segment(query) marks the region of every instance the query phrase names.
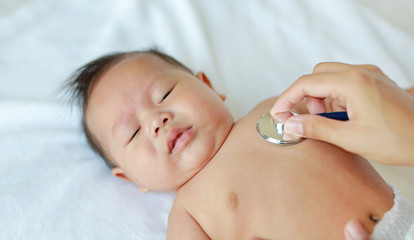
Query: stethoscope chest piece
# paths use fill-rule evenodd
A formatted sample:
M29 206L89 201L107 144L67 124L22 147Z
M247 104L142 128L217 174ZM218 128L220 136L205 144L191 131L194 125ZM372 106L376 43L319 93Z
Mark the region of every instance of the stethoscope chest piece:
M287 139L285 136L284 129L284 125L283 123L279 123L276 119L272 117L270 113L269 113L262 115L257 122L256 127L257 131L266 141L282 146L286 146L296 144L306 139L301 137L296 137L296 138L290 135Z

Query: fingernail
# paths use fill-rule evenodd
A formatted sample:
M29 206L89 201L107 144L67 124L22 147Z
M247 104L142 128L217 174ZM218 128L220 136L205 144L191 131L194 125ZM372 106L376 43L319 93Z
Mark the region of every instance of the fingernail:
M293 118L292 116L284 125L284 131L289 134L294 135L303 136L303 126L302 124L299 120L295 119L291 119Z
M368 236L368 234L358 221L351 221L347 223L345 229L346 233L354 240L363 240L367 238Z
M297 135L293 135L285 133L286 134L284 134L282 139L285 141L295 141L302 138L302 137Z

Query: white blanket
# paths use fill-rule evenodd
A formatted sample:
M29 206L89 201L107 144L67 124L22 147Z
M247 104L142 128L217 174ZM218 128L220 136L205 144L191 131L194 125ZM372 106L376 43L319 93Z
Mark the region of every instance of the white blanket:
M212 0L205 1L177 0L88 0L17 0L0 2L0 206L0 239L165 239L168 213L174 197L173 193L150 193L142 196L135 186L114 178L101 159L89 149L81 130L79 110L75 107L72 112L68 104L62 101L58 90L71 72L88 61L109 52L156 47L175 57L195 71L202 70L210 77L216 89L227 95L227 103L236 119L246 113L261 100L279 94L301 75L310 73L316 63L323 61L376 64L402 87L414 86L414 2L406 0L385 1L351 0L315 0L263 1L251 0L232 1ZM399 187L407 197L414 199L414 170L407 167L394 168L375 165L386 179Z

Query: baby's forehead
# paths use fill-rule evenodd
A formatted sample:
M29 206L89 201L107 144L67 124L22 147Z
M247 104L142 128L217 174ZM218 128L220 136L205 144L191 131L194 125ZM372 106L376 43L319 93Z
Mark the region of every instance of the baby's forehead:
M117 62L111 67L109 68L108 72L113 71L119 69L122 71L128 69L128 68L136 70L162 70L172 68L176 68L176 66L174 66L166 61L160 57L150 53L134 53L126 56L121 59Z
M140 55L131 56L127 58L122 60L107 70L105 74L103 74L97 84L98 86L100 82L110 81L117 84L124 85L128 82L130 84L142 84L146 85L147 81L155 82L161 79L168 79L172 73L183 70L169 63L158 57L151 54L138 54Z

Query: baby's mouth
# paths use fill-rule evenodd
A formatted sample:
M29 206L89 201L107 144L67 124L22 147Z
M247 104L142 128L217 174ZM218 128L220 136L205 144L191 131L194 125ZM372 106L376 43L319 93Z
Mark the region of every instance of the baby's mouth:
M167 144L169 151L169 153L173 153L185 146L189 141L191 139L193 127L189 127L172 129L172 130L168 132L167 137Z

